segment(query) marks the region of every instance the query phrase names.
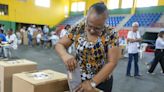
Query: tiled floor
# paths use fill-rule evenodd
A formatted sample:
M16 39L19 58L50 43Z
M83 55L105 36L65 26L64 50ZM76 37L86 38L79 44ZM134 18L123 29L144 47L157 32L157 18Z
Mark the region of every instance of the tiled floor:
M120 61L117 67L114 72L113 77L114 75L114 81L113 92L164 92L164 76L160 75L160 67L157 67L156 71L154 71L158 74L154 75L150 75L146 74L146 72L147 70L145 65L144 62L152 60L153 56L154 55L150 53L146 53L143 59L139 61L140 70L141 74L143 74L144 75L140 78L136 78L132 77L130 78L125 76L126 69L127 63L127 59L125 58L120 60ZM57 55L53 49L43 49L39 47L35 47L31 48L23 46L20 46L18 50L14 53L17 53L14 55L20 58L23 58L28 59L34 61L38 63L38 69L50 69L61 72L65 73L66 71L63 64L60 59ZM134 71L132 67L132 72Z

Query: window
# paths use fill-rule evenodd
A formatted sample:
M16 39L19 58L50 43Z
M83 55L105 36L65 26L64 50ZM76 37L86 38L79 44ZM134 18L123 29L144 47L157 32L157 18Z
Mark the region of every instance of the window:
M50 2L51 4L50 0L35 0L35 5L43 7L45 7L49 8L50 6Z
M65 13L65 17L68 17L69 13L69 11L68 6L65 6L64 9Z
M71 7L71 11L74 12L81 12L85 10L85 2L73 2Z
M8 15L8 5L2 4L0 4L0 15Z
M158 4L158 0L137 0L137 7L144 7L157 6Z
M133 0L122 0L122 3L121 8L131 8L133 5Z
M115 9L119 8L119 0L109 0L108 5L108 9Z

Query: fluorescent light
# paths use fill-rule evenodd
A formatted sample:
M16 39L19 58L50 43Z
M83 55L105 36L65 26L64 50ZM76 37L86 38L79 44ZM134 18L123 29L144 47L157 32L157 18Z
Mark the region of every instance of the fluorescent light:
M50 2L51 4L50 0L35 0L35 5L43 7L45 7L49 8L50 6Z
M68 17L69 11L68 6L65 6L64 9L65 13L65 17Z
M137 7L144 7L157 6L158 4L158 0L137 0Z
M133 5L133 0L122 0L122 3L121 8L131 8Z
M109 0L107 7L108 5L108 9L115 9L119 8L119 0Z
M71 11L76 12L80 12L85 10L85 2L73 2L71 7Z

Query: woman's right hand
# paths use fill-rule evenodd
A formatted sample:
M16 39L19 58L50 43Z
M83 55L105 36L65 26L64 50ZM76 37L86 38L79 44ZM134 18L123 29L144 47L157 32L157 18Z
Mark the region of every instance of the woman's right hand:
M69 71L74 71L77 66L77 62L74 56L69 54L65 54L62 59L63 59L63 61L65 65Z

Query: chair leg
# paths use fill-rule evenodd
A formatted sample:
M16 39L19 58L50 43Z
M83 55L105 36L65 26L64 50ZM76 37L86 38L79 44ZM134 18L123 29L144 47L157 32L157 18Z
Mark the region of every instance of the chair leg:
M141 50L140 55L140 59L144 58L143 57L143 52Z

